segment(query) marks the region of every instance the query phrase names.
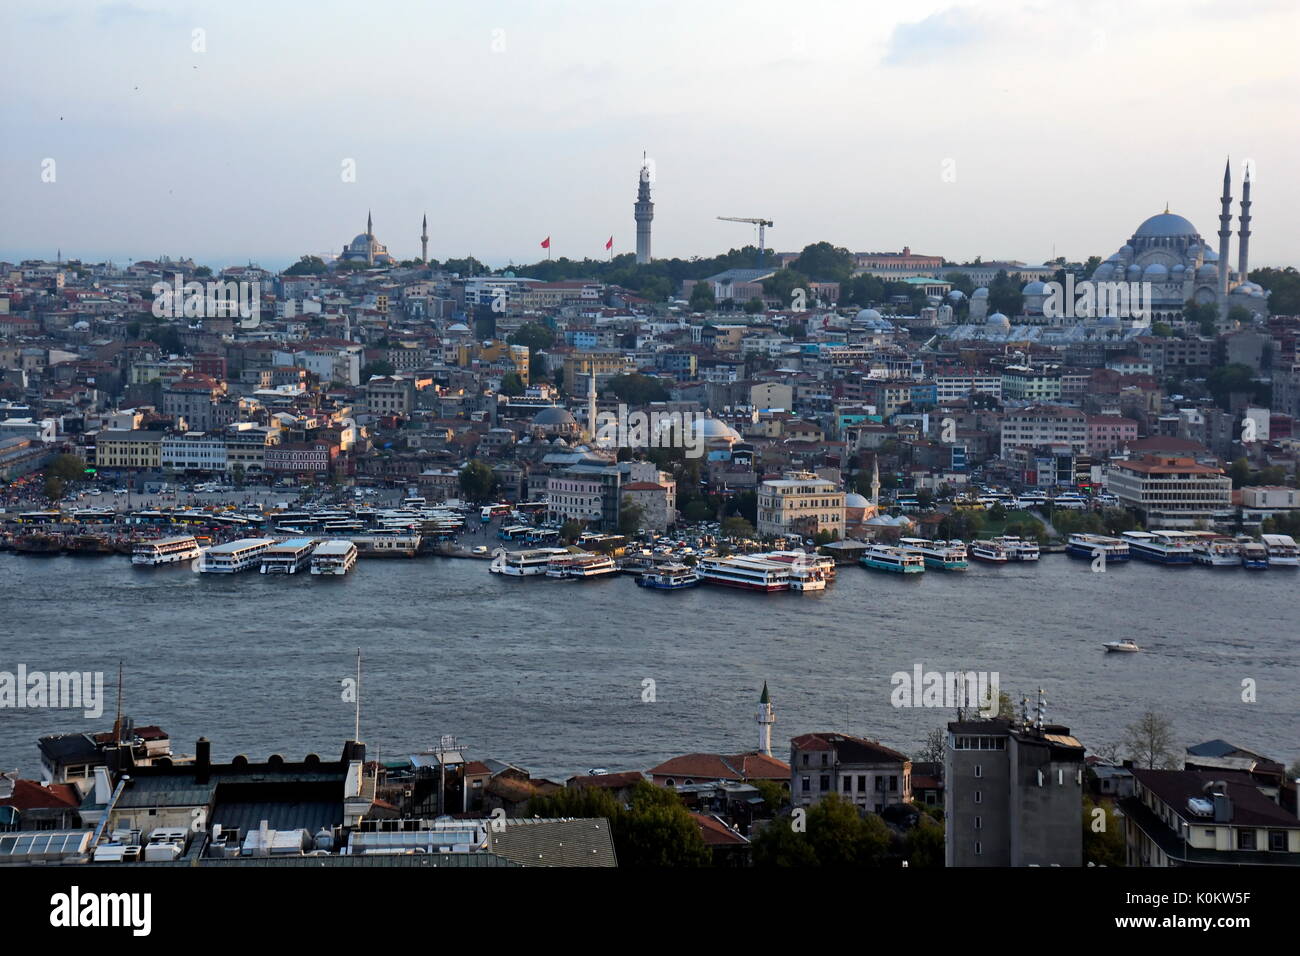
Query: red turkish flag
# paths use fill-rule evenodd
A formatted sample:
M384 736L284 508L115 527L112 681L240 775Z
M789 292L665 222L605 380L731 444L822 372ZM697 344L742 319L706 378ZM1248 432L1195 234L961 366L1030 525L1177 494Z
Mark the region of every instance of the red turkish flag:
M612 250L613 243L613 239L612 234L604 247L608 250Z
M542 248L550 249L551 239L549 235L547 238L543 240L540 244Z

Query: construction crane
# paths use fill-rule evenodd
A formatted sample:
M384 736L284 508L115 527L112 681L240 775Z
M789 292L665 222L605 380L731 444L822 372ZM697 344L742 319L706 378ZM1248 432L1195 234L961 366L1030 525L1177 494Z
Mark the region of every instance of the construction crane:
M725 217L719 216L718 219L722 221L739 222L751 224L758 226L758 243L759 263L761 267L763 259L765 247L765 229L774 225L772 221L760 218L730 217Z

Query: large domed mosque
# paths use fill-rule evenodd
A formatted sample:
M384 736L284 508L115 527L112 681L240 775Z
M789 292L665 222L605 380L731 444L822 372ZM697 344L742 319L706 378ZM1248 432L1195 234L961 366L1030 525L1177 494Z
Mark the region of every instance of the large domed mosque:
M368 265L396 265L397 261L389 254L386 246L378 242L374 235L371 215L368 213L365 233L359 234L343 247L340 260L346 262L362 262Z

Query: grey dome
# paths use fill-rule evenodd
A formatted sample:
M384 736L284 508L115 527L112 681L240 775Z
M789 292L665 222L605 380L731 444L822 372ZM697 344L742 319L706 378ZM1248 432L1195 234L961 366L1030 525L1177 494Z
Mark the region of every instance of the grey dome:
M532 424L536 426L568 426L576 424L576 418L567 410L558 406L551 406L542 409L533 417Z
M1192 237L1198 235L1196 228L1185 218L1176 214L1165 212L1151 217L1144 221L1133 234L1135 238Z
M989 294L987 287L978 287L972 294L972 298L987 298Z

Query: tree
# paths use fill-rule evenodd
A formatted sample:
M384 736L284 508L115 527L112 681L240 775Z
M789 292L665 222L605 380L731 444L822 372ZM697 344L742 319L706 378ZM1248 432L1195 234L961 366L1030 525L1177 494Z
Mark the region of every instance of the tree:
M462 468L459 474L459 485L462 492L471 502L480 503L487 501L492 497L497 485L496 475L488 465L480 460L474 458Z
M389 376L395 374L395 367L389 362L385 360L376 360L363 366L360 372L360 379L363 383L369 381L370 378L376 376Z
M945 757L947 736L945 730L941 728L935 728L928 732L924 744L915 757L917 762L925 762L938 763L941 767Z
M749 314L756 314L763 311L765 307L762 299L756 296L750 299L744 306L745 312Z
M245 477L245 466L241 463L236 463L231 470L233 480L236 487L242 488Z
M522 325L516 332L509 336L507 340L510 344L526 346L532 352L549 349L553 346L555 338L553 330L543 325L531 321Z
M1085 865L1090 863L1100 866L1118 867L1124 865L1126 854L1122 818L1116 814L1113 807L1098 806L1086 794L1083 800L1082 827L1083 860Z
M46 474L51 475L64 481L84 480L86 476L87 464L81 457L71 454L60 454L54 458L46 468Z
M717 304L715 294L707 282L697 282L693 287L689 297L689 307L694 312L706 312L714 310Z
M791 265L792 269L815 281L836 282L844 282L849 279L855 266L855 258L847 249L836 247L829 242L821 241L804 247L800 255Z
M629 405L642 405L654 402L663 402L668 400L669 394L661 382L654 378L636 373L632 373L625 375L615 375L608 380L608 386L621 401Z
M908 831L904 839L904 850L910 867L941 868L945 866L945 826L924 812L917 819L916 825Z
M573 519L569 519L564 521L559 531L560 538L566 544L572 544L583 533L583 523Z
M621 806L607 790L592 788L567 789L544 797L536 797L529 801L526 814L537 817L602 817L608 820L618 862L621 867L697 867L709 865L711 857L694 819L674 791L642 780L632 787L628 806Z
M283 275L295 276L306 275L317 275L324 274L327 270L325 263L319 256L304 255L295 264L284 271Z
M508 396L516 396L523 395L525 391L525 387L520 376L517 372L507 372L502 378L499 390L500 394Z
M635 536L641 527L645 510L643 506L636 502L629 496L623 496L621 503L619 515L619 533L628 538Z
M1173 749L1173 728L1167 718L1147 710L1137 721L1126 727L1124 744L1132 759L1138 764L1148 769L1176 769L1178 761Z
M805 305L809 297L808 293L810 281L807 276L793 268L786 268L777 271L769 278L763 280L763 288L766 295L780 298L786 308L792 306L796 290L800 289L804 291Z
M1272 315L1300 315L1300 274L1295 267L1289 266L1284 269L1264 268L1251 271L1248 276L1250 280L1259 284L1269 292L1268 304Z
M1232 480L1232 487L1235 489L1242 487L1250 482L1252 473L1248 460L1243 457L1238 457L1231 465L1228 473Z
M737 516L723 518L721 525L721 532L723 536L737 538L753 538L756 533L754 526L747 519Z
M861 814L857 808L836 793L831 793L808 809L804 818L806 833L794 830L793 817L779 817L762 829L752 842L755 866L875 866L882 862L891 843L890 830L876 814Z
M56 502L62 498L65 490L65 481L52 474L48 474L45 479L43 487L43 494L52 502Z

